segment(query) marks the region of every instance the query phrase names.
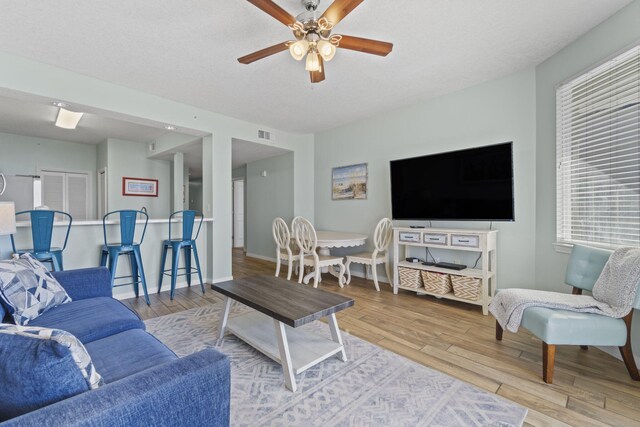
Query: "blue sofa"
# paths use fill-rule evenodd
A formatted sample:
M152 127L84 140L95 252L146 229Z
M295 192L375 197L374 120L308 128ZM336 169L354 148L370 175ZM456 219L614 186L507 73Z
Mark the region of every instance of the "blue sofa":
M73 301L49 310L28 325L61 329L72 333L85 345L97 371L104 379L105 385L3 422L0 426L175 426L179 425L200 426L228 426L230 406L230 365L226 356L212 349L207 349L181 359L145 330L144 324L135 313L113 298L109 272L107 268L93 268L53 273Z

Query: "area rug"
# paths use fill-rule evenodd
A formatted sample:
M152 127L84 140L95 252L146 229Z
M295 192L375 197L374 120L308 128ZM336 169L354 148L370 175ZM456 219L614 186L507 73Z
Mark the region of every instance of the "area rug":
M181 357L191 354L205 348L214 348L226 354L231 360L231 426L521 426L527 413L526 409L500 397L421 365L344 332L343 337L349 362L342 362L335 356L296 376L298 391L293 393L285 388L281 366L228 333L221 341L216 337L222 304L216 304L152 319L145 322L149 331ZM324 323L316 322L303 327L330 338L329 327ZM234 302L231 317L250 309Z

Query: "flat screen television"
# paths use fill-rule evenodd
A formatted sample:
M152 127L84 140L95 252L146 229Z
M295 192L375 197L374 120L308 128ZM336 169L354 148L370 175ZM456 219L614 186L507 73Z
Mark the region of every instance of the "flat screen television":
M393 220L445 220L468 221L514 221L513 163L511 142L494 145L405 159L390 161L390 167Z

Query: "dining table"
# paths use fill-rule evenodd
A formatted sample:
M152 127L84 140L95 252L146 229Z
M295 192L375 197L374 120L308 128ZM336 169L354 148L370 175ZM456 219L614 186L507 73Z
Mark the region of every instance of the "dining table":
M349 232L322 230L316 230L318 254L326 256L331 255L330 250L334 248L341 248L363 246L366 242L368 235ZM339 277L339 273L333 268L323 267L320 273L329 273L336 277ZM305 284L308 284L310 279L314 276L315 271L312 271L306 275L303 280Z

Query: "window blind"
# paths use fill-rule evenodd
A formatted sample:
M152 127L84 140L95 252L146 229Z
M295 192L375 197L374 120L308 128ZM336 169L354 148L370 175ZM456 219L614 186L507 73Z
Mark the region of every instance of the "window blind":
M560 243L585 243L608 247L629 246L640 246L640 44L597 67L560 86L557 90L557 238Z

